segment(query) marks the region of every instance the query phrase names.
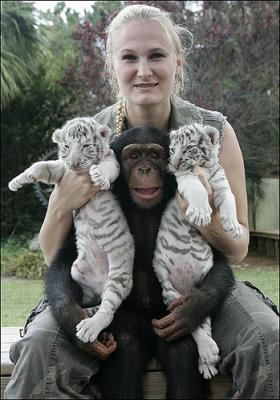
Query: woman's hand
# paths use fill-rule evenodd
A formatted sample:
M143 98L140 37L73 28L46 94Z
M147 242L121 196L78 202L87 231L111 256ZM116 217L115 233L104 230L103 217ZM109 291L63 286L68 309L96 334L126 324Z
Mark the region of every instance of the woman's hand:
M73 216L73 210L76 210L85 204L95 195L100 191L100 188L94 185L91 181L90 176L86 173L77 173L70 170L67 170L61 180L56 186L50 197L47 211L45 219L40 231L39 240L42 251L43 251L46 264L50 265L54 257L66 238L72 224Z
M56 186L50 198L50 206L52 206L54 202L61 213L66 212L66 213L77 209L81 207L85 204L97 193L101 190L99 186L95 186L92 182L88 173L79 173L67 170L61 180Z
M211 245L226 255L231 264L238 264L246 255L248 250L249 236L247 225L244 226L239 219L239 223L241 223L243 231L243 238L236 240L231 237L229 233L225 232L221 224L218 210L214 207L211 187L201 168L195 165L194 171L205 188L208 194L209 203L212 209L211 220L210 225L202 226L193 225L207 241ZM179 207L182 212L183 218L185 218L185 211L187 210L188 204L177 191L176 196ZM237 213L238 215L238 208Z

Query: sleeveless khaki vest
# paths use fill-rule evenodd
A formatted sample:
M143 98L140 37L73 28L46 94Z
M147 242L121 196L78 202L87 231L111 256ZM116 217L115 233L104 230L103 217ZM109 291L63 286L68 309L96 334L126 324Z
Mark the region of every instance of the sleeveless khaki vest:
M220 144L222 144L223 139L224 135L223 132L223 128L226 118L224 115L217 111L212 111L208 110L198 107L191 103L182 99L176 95L172 95L171 100L171 106L170 129L177 129L181 126L193 123L200 123L206 125L211 125L218 129L220 133ZM109 126L114 133L116 119L117 103L115 103L94 116L97 122Z

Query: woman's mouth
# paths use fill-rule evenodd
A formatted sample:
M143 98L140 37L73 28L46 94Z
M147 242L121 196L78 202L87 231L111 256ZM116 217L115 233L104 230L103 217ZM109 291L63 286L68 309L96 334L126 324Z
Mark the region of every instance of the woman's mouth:
M148 89L158 86L158 83L140 83L138 84L134 84L134 87L141 89Z

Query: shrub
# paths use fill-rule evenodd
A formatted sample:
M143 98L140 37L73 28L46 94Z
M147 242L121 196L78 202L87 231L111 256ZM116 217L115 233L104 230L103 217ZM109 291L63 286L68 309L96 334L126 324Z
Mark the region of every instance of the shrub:
M43 256L41 252L32 252L28 250L23 250L17 255L12 256L11 253L4 253L2 256L2 274L5 276L14 276L19 278L32 279L40 279L45 275L46 267Z

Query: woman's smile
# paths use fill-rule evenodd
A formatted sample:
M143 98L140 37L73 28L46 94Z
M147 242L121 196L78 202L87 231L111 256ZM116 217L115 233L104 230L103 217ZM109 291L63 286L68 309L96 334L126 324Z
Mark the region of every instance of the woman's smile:
M161 26L156 22L135 20L128 23L118 29L117 34L113 39L113 67L121 93L128 103L140 106L156 106L164 102L169 103L172 90L174 83L176 68L183 60L176 55L169 39Z
M154 88L158 86L160 84L158 83L136 83L138 84L134 84L133 86L139 89L144 90L148 89L149 90Z

